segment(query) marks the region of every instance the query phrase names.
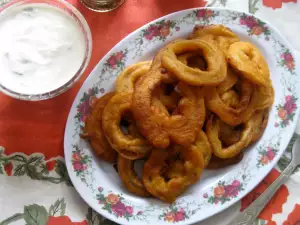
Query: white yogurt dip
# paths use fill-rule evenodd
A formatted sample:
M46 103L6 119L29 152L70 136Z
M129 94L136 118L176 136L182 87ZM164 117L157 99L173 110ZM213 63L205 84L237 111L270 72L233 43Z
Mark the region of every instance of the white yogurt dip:
M40 94L52 91L64 85L74 76L81 66L85 56L86 49L84 36L77 21L69 15L56 7L46 4L38 3L15 7L6 9L0 17L0 84L10 90L18 93L31 95Z

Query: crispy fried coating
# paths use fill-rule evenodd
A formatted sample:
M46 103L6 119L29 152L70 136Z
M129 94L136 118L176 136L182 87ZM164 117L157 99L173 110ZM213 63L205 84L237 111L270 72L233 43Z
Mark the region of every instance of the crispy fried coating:
M151 71L145 76L140 79L136 85L135 91L133 95L132 108L133 114L136 120L138 127L143 135L145 136L152 145L159 148L165 148L169 146L171 140L181 145L186 146L192 144L196 137L197 133L201 128L205 119L205 109L203 95L198 87L190 87L183 83L179 83L177 86L181 97L178 104L178 115L167 115L164 113L158 113L158 111L154 105L152 105L152 97L154 88L161 84L162 80L162 76L160 70L154 70L156 71Z
M192 34L190 35L189 39L198 39L207 41L212 43L218 46L225 53L223 54L227 54L228 49L231 44L240 40L237 35L228 28L220 24L213 24L215 25L210 25L206 26L196 25L194 29Z
M264 86L268 86L269 84L270 71L267 63L263 56L257 47L252 44L248 42L236 42L229 46L228 53L228 60L231 66L235 69L240 72L241 75L248 79L255 84Z
M102 119L102 124L103 130L107 139L110 144L118 153L124 157L132 160L135 159L141 158L148 154L149 150L153 147L148 143L148 141L141 136L133 137L128 137L121 131L120 124L122 117L126 112L131 111L132 93L125 93L117 93L113 96L104 109Z
M173 146L167 150L158 149L154 149L148 159L145 163L143 171L143 182L147 190L154 196L166 202L170 203L175 201L177 197L181 194L192 184L193 184L199 180L201 175L204 168L204 161L202 153L196 146L193 145L188 148L184 148L180 146ZM168 157L178 153L178 158L176 163L173 162L171 171L167 172L170 165L168 165Z
M240 140L232 145L225 147L222 146L222 143L219 137L220 127L220 119L217 117L212 115L208 120L206 124L206 133L209 141L212 147L213 154L218 157L224 159L231 158L236 156L241 152L250 144L252 140L254 127L253 128L254 124L253 118L252 118L243 124L243 129L241 133Z
M254 114L253 118L254 124L253 135L252 139L252 143L256 142L259 138L260 139L263 134L266 127L268 123L269 113L269 109L265 109L265 110L258 111Z
M221 96L219 94L216 87L205 87L205 102L208 109L216 114L225 122L230 125L234 126L239 124L246 120L254 113L251 109L254 103L253 94L253 90L254 88L252 83L245 79L241 80L241 91L238 102L236 102L236 97L234 98L232 97L235 102L230 101L231 105L226 103L226 101L223 101ZM223 97L227 102L231 99L226 98L226 94L224 97L224 92ZM231 92L230 96L233 96Z
M116 159L117 154L115 150L110 146L105 137L104 132L102 128L102 117L103 111L105 107L109 101L114 95L113 91L112 93L108 93L97 100L91 112L88 116L86 120L85 126L82 135L81 133L81 137L89 141L90 144L93 150L99 157L108 162L113 163Z
M198 86L209 85L216 85L224 81L226 76L227 66L224 55L220 49L215 45L205 41L199 40L180 40L182 41L173 42L167 45L166 49L163 49L161 53L161 60L162 66L174 75L177 79L190 85ZM202 54L204 59L207 64L207 70L204 71L197 68L194 68L187 65L178 60L176 56L189 51L198 52Z
M118 169L118 173L123 183L128 190L133 193L139 196L146 197L150 196L149 192L147 191L142 182L140 178L139 179L134 169L134 160L130 160L125 158L120 155L118 157L117 163Z
M133 92L135 84L141 76L145 75L149 70L151 65L151 61L143 61L145 62L140 62L132 65L123 70L117 78L116 83L116 92Z

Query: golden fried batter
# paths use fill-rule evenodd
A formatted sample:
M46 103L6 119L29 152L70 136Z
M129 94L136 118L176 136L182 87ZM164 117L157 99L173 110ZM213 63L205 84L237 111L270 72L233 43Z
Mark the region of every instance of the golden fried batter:
M115 161L117 155L115 150L110 146L105 137L104 132L102 128L102 116L104 108L112 97L114 96L114 93L107 93L107 94L98 99L93 108L91 114L87 117L83 133L82 132L81 137L88 140L93 150L98 156L106 161L111 163Z

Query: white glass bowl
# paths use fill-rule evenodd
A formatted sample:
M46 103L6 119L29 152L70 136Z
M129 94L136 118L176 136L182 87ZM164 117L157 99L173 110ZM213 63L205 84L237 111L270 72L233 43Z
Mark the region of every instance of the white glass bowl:
M85 19L81 13L73 6L67 2L63 0L13 0L8 3L1 9L0 16L5 14L6 10L14 7L18 7L23 6L29 4L33 4L41 3L50 5L58 8L62 10L67 14L71 16L78 24L83 35L85 40L85 55L81 65L78 71L73 75L71 79L64 84L58 88L49 92L42 93L33 95L20 93L11 90L6 87L0 83L0 91L14 98L23 100L34 101L49 99L59 95L66 91L73 86L75 82L79 79L85 70L89 63L92 51L92 43L91 32L89 27Z

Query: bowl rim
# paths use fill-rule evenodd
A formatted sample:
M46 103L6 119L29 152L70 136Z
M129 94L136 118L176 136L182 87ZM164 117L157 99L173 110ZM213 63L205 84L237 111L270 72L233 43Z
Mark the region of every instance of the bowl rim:
M0 92L5 94L16 99L24 100L29 101L37 101L50 99L55 97L65 92L73 86L79 79L83 74L89 64L91 58L92 52L92 36L90 28L86 20L79 10L71 4L63 0L12 0L3 5L0 11L0 19L9 9L16 8L23 5L36 4L47 4L59 8L57 4L62 5L72 12L73 15L71 17L75 20L74 15L76 18L76 22L79 24L85 39L85 53L84 58L80 67L76 73L65 83L61 86L51 91L38 94L24 94L11 90L0 83Z

